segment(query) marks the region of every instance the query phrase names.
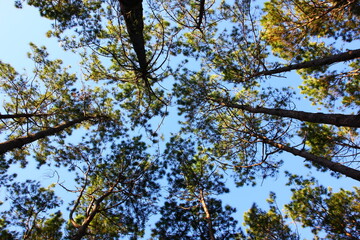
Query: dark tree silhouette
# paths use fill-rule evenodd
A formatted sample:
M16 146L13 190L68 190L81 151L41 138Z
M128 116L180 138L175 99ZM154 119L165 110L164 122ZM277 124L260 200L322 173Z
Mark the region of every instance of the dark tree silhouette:
M140 69L143 78L147 78L148 68L148 64L146 58L145 44L143 32L144 28L143 17L143 13L142 0L119 0L120 4L120 9L125 21L128 33L135 52L137 56Z

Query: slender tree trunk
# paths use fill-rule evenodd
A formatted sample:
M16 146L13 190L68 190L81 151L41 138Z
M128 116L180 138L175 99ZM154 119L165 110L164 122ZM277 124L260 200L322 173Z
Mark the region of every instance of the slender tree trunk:
M203 190L200 190L199 196L199 200L205 213L205 217L208 225L209 232L209 236L211 240L216 240L214 234L212 223L211 215L209 211L204 197Z
M354 50L349 50L349 51L338 54L333 55L319 59L314 60L310 61L306 61L301 63L289 65L284 67L282 67L275 69L259 72L254 74L247 79L249 79L260 76L264 76L276 74L290 71L300 69L314 67L318 67L335 63L340 62L342 62L358 58L360 57L360 49L356 49Z
M139 63L139 69L135 69L135 73L139 74L143 81L147 90L150 96L152 94L156 95L151 88L151 85L149 81L149 70L148 63L146 57L145 43L144 36L144 30L143 13L142 0L120 0L120 8L121 12L124 17L128 33Z
M39 117L50 116L54 114L49 114L43 113L45 114L3 114L5 115L1 114L0 115L0 119L5 119L22 118Z
M87 230L90 224L96 215L99 211L101 200L100 202L96 201L94 207L89 216L85 219L83 223L78 229L75 235L70 238L73 240L80 240L87 234Z
M358 181L360 181L360 171L332 161L328 159L314 155L304 150L299 150L293 147L292 147L278 143L272 140L260 135L254 134L257 138L266 143L277 148L293 154L293 155L302 157L312 162L320 165L331 170L342 174L346 176L354 179Z
M21 137L1 143L0 144L0 155L12 150L23 147L25 145L33 142L46 137L54 135L66 129L84 121L91 119L91 117L83 117L78 119L64 123L55 127L46 129L47 130L40 131L34 134L30 134L27 136Z
M342 126L360 128L360 115L331 114L317 113L313 113L300 111L279 109L275 109L260 107L252 107L248 105L242 105L233 103L218 101L220 100L212 100L219 103L227 107L241 109L253 113L262 113L276 116L285 117L291 118L314 123L321 123L333 125L338 126Z
M145 43L143 34L144 26L143 19L143 15L142 0L120 0L120 6L121 12L124 17L128 33L132 44L137 56L139 62L140 68L142 72L147 72L147 64L145 47Z
M199 13L197 25L196 27L200 30L201 30L201 27L202 23L205 13L205 0L200 0L199 6L200 5L199 9Z
M97 214L101 211L100 206L103 201L109 196L114 193L114 191L115 187L120 183L119 178L114 184L114 185L109 188L104 194L94 201L94 205L90 208L91 210L83 222L80 226L76 226L73 222L74 227L77 227L77 231L75 235L71 236L71 240L80 240L87 234L87 230L89 226ZM70 219L72 221L73 221L72 214L71 212ZM83 195L78 196L81 198L82 196ZM78 200L80 200L79 197Z

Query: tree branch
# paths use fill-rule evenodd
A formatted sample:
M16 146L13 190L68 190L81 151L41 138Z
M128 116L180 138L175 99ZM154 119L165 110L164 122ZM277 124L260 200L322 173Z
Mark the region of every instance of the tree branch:
M205 199L204 194L202 189L200 189L199 196L199 198L198 198L202 206L203 210L205 213L205 219L208 225L209 236L211 240L215 240L216 239L214 235L213 225L212 222L211 215L207 206Z
M25 145L46 137L54 135L64 130L77 124L90 119L94 117L83 117L78 119L67 122L59 125L55 127L46 129L47 130L40 131L34 134L30 134L27 136L21 137L1 143L0 144L0 155L12 150L23 147Z
M317 155L312 154L305 150L299 150L293 147L292 147L278 143L272 140L260 135L256 134L253 135L265 143L277 148L293 154L293 155L302 157L314 163L322 166L335 172L337 172L354 179L358 181L360 181L360 171L332 161L323 157L315 156Z
M146 59L145 42L143 34L144 26L143 19L143 15L142 0L120 0L120 9L125 21L128 33L132 44L137 56L139 63L141 72L147 72L148 64Z
M50 116L54 114L45 114L47 113L39 114L34 113L32 114L26 114L20 113L18 114L0 114L0 119L5 119L22 118L39 117Z
M205 0L200 0L199 6L200 4L199 13L197 25L196 27L200 30L201 30L201 26L202 22L205 12Z
M252 107L248 105L244 105L227 102L223 101L219 101L218 99L210 99L222 105L227 107L241 109L253 113L262 113L277 116L283 117L287 117L304 121L315 123L320 123L333 125L338 126L352 127L359 128L360 126L360 115L331 114L318 113L314 113L301 111L290 110L280 109L276 109L260 107Z
M333 64L333 63L342 62L358 58L360 57L360 49L357 49L353 50L349 50L349 51L338 54L333 55L314 60L302 62L302 63L288 65L288 66L277 68L275 69L258 72L254 74L247 78L247 80L248 80L255 77L262 76L272 75L274 74L286 72L293 70L301 69L305 68L316 67Z
M80 240L87 234L87 230L89 226L95 217L101 210L101 203L109 196L114 193L115 186L116 187L119 183L119 181L116 181L106 192L97 199L93 198L93 201L90 203L86 212L88 214L81 225L77 227L77 232L70 238L73 240ZM81 197L80 195L78 199Z

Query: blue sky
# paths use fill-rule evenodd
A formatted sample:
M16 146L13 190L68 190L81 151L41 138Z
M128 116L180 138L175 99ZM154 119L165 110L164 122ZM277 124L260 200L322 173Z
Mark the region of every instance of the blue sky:
M32 42L39 46L46 45L50 53L51 58L59 58L63 59L65 65L72 65L75 72L78 59L71 52L63 52L58 42L54 39L47 39L44 34L51 28L51 21L41 18L37 10L26 6L23 10L16 9L13 5L13 1L3 1L0 1L0 31L2 35L0 47L0 60L4 62L12 64L20 73L22 68L26 68L28 73L31 73L33 65L27 58L26 55L29 50L29 42ZM266 200L270 191L276 192L278 198L278 202L280 209L284 203L289 203L291 194L289 189L284 187L286 180L281 173L277 178L265 180L262 184L254 188L250 187L245 187L239 188L231 187L232 192L228 195L223 197L224 203L228 203L238 210L237 214L239 221L242 221L243 212L248 210L251 206L253 202L257 202L261 207L267 208ZM280 157L285 160L284 168L293 173L316 176L323 185L327 187L332 187L335 191L340 188L351 190L353 186L358 186L357 182L351 179L343 177L339 179L331 178L329 172L322 173L302 167L304 159L283 153ZM49 179L47 176L49 171L46 167L39 170L24 170L21 178L34 178L42 181L44 185L48 185L57 179ZM175 131L177 119L166 119L165 125L162 131L169 129ZM287 79L294 79L297 75L289 74ZM4 190L0 188L0 195L4 194ZM232 180L230 178L227 182L231 185ZM306 103L303 105L310 105Z

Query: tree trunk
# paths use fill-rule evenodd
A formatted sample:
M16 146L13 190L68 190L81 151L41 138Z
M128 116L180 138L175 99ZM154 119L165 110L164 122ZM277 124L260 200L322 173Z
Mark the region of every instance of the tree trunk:
M1 143L0 144L0 155L12 150L23 147L25 145L33 142L40 139L57 134L65 129L92 118L90 117L83 117L78 119L64 123L53 128L49 128L45 130L41 131L38 132L34 134L30 134L27 136L21 137Z
M205 213L205 218L207 222L209 231L209 236L211 240L216 240L215 238L213 229L211 216L204 198L203 190L200 190L199 196L199 200Z
M301 63L289 65L284 67L282 67L275 69L259 72L254 74L248 78L246 79L249 79L260 76L264 76L276 74L286 72L293 70L301 69L305 68L316 67L333 64L333 63L342 62L358 58L360 57L360 49L356 49L354 50L349 50L349 51L338 54L333 55L310 61L306 61Z
M197 27L200 31L201 29L202 22L205 14L205 0L200 0L199 6L200 4L199 10L199 14L197 24L196 28Z
M87 230L90 224L99 211L101 201L99 202L97 202L96 200L95 205L90 214L84 221L83 223L78 229L75 235L71 237L71 240L80 240L87 234Z
M113 194L115 187L120 183L119 178L114 184L114 185L109 188L104 194L94 201L94 205L90 207L90 212L83 221L83 222L80 226L72 225L78 229L75 235L71 236L71 240L81 240L87 233L88 228L95 217L102 209L100 207L101 203L109 196ZM72 210L70 214L70 221L73 221L72 213L73 213L75 209ZM81 194L78 199L78 203L82 196Z
M45 114L47 113L41 114L23 114L19 113L21 114L0 114L0 119L5 119L22 118L39 117L50 116L54 114Z
M241 109L253 113L262 113L282 117L286 117L314 123L320 123L333 125L338 126L352 127L359 128L360 126L360 115L331 114L317 113L313 113L300 111L279 109L275 109L260 107L252 107L248 105L242 105L233 103L225 102L220 101L215 99L211 99L218 103L227 107Z
M147 65L145 47L145 43L143 33L144 26L143 19L143 15L142 0L120 0L120 6L121 12L124 17L128 33L139 62L140 68L143 73L147 72Z
M292 147L278 143L272 140L260 135L254 134L255 138L256 137L265 143L266 143L277 148L293 154L293 155L302 157L312 162L320 165L331 170L342 174L346 176L354 179L358 181L360 181L360 171L332 161L328 159L314 155L304 150L299 150L293 147Z

